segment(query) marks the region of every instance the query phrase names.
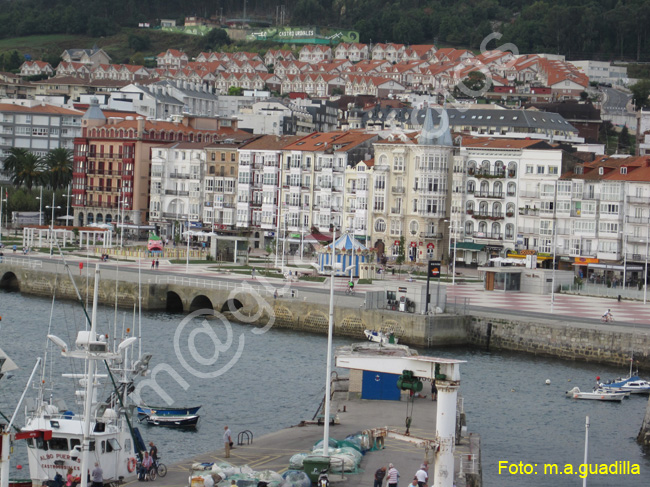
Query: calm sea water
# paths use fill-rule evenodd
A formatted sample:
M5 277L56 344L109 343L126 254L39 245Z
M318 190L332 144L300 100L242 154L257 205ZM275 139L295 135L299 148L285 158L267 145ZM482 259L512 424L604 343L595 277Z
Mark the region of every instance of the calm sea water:
M647 403L647 397L633 397L618 404L571 400L564 397L564 391L576 385L584 390L590 388L596 376L613 377L626 372L612 367L535 357L523 354L496 353L461 348L421 351L425 354L457 358L468 361L461 369L462 387L469 430L481 434L484 480L486 486L581 486L580 478L552 477L543 475L515 476L497 473L499 461L534 463L553 463L578 465L583 459L585 415L591 419L589 461L593 463L611 463L618 460L628 460L640 465L641 475L632 477L589 477L588 486L646 486L650 477L650 460L635 442ZM326 337L274 329L262 334L253 333L254 327L236 324L225 326L216 322L183 324L183 316L162 313L142 313L143 351L154 353L149 368L165 365L158 382L178 406L202 404L200 428L194 432L180 432L140 426L146 441L154 440L168 463L220 448L223 426L228 424L235 434L246 429L258 436L292 425L313 415L323 396ZM51 300L0 291L0 345L20 367L11 378L0 381L0 410L7 415L11 414L35 362L45 348ZM79 305L68 302L56 302L51 332L71 344L83 319ZM56 395L65 397L69 408L76 408L72 399L75 386L70 379L59 378L59 372L70 372L69 363L56 353L52 355ZM112 334L114 310L100 307L99 316L100 330ZM26 464L25 446L17 444L11 476L23 476L15 470L17 464ZM161 396L151 388L143 388L142 395L150 404L162 404ZM132 326L132 315L119 310L117 321L119 329ZM348 343L345 339L335 338L334 346ZM182 379L171 379L173 373Z

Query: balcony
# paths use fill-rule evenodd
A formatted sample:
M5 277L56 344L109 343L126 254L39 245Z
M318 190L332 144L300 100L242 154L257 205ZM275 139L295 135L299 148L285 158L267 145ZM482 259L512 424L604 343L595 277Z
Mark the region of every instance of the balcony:
M627 201L628 203L639 204L643 204L647 205L650 204L650 197L634 196L627 196Z
M540 210L536 208L519 208L519 215L534 216L539 216L540 214Z
M163 212L161 217L165 218L184 221L188 219L188 215L189 214L185 213L184 213Z
M175 190L170 189L166 189L164 193L166 195L185 196L189 196L189 191Z
M191 178L189 173L180 173L174 172L169 174L169 178L176 179L189 179ZM194 178L197 179L199 178Z
M477 170L474 175L474 177L479 178L493 179L500 178L506 178L506 171L497 171L481 170ZM468 174L468 175L472 175L469 173L472 169L468 170Z
M401 186L393 186L391 189L392 192L396 194L404 194L405 192L405 187Z
M472 218L479 220L500 220L504 219L504 213L502 212L477 212L479 213L474 213L472 214Z
M474 238L480 239L499 240L503 240L503 234L501 233L479 232L474 232L473 235Z
M539 198L539 191L537 190L520 190L519 195L520 197L535 198Z
M391 208L390 210L390 214L393 215L402 215L403 211L403 209L401 208Z
M349 194L356 194L357 190L356 187L349 187L347 188L346 189L346 193Z
M475 193L475 197L479 198L496 199L503 199L504 197L504 193L502 192L494 192L484 191L482 192L480 191Z
M422 238L431 239L435 239L439 240L443 238L443 234L441 233L422 232L421 231L419 235L421 239Z
M626 218L626 222L629 223L643 224L647 224L650 223L650 219L647 217L639 217L627 216Z

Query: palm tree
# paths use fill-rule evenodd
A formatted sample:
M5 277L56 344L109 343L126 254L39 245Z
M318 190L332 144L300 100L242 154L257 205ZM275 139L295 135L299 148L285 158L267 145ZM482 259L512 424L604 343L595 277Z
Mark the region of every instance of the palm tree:
M11 179L12 183L17 187L25 185L30 193L35 184L37 185L42 184L46 181L45 166L42 158L39 156L30 152L26 152L20 160L20 165L15 169Z
M57 189L67 187L71 181L72 177L72 151L64 148L57 148L50 151L47 156L45 161L47 168L47 177L49 177L50 185L55 192Z
M15 179L15 176L22 166L25 159L28 153L28 149L14 147L10 149L9 154L4 161L4 171L8 178L12 181Z

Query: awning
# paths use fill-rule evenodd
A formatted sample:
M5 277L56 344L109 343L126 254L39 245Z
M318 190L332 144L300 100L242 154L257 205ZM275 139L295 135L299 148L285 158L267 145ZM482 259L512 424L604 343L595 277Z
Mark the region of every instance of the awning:
M485 245L483 244L479 244L471 242L457 242L454 246L456 250L482 251L484 249Z
M588 268L593 269L603 269L607 270L624 271L626 267L622 265L610 264L602 264L599 263L595 264L588 264ZM640 271L645 270L643 266L627 265L627 271Z
M307 238L315 240L319 242L329 242L333 239L332 238L322 234L309 234Z

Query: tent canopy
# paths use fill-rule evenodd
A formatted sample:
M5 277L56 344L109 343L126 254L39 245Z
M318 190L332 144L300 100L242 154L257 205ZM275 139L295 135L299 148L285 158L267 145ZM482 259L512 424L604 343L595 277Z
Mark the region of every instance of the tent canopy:
M334 243L336 250L341 251L346 250L352 250L356 251L361 250L367 250L367 248L357 240L349 234L342 234ZM332 248L332 243L326 247L330 249Z

